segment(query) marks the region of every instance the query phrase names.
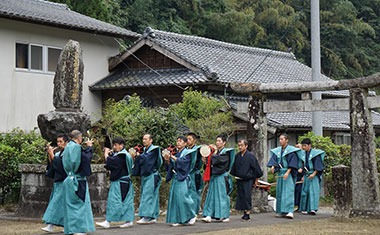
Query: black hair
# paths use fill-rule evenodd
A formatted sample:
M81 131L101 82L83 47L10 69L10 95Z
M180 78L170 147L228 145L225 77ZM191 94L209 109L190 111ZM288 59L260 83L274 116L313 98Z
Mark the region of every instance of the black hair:
M146 133L142 136L146 136L146 134L149 138L149 139L153 140L153 138L151 134L147 133Z
M180 139L184 141L185 142L187 142L187 138L184 136L179 136L178 135L177 140Z
M240 139L239 138L238 143L243 142L244 145L247 146L248 146L248 141L245 139Z
M223 142L226 142L227 140L227 135L224 133L220 134L216 137L218 138L221 138Z
M62 133L61 133L57 135L57 139L60 138L61 138L65 141L63 142L68 142L69 138L66 134Z
M185 135L187 136L191 136L195 139L199 139L199 136L193 132L190 132Z
M280 134L280 138L282 136L287 140L289 140L289 135L285 133L281 133L283 134Z
M121 144L125 145L125 143L124 139L120 137L117 137L112 140L112 144L120 144L121 146Z
M312 143L310 139L311 138L306 138L302 140L301 143L302 145L306 144L307 145L311 145Z

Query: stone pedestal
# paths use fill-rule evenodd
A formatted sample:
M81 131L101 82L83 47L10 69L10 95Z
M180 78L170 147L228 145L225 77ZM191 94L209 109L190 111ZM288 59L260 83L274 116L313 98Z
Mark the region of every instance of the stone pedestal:
M256 213L267 212L271 212L273 211L271 207L268 204L268 193L267 191L254 188L252 188L252 212Z
M36 164L21 164L19 168L22 174L21 181L21 186L19 202L16 214L22 216L36 218L41 218L47 207L49 200L53 183L53 180L45 177L46 165ZM97 164L91 166L93 174L88 178L88 182L92 208L94 216L104 216L106 209L106 204L109 186L109 181L107 178L107 172L103 164Z
M334 195L334 207L333 205L334 212L334 216L339 217L349 217L352 206L352 198L351 175L351 168L344 165L339 165L332 168L332 172Z
M50 111L49 113L43 114L38 115L37 121L42 137L47 140L54 143L56 142L56 138L58 134L67 134L74 130L78 130L85 134L88 129L90 129L91 123L89 115L82 112L68 112L54 111Z

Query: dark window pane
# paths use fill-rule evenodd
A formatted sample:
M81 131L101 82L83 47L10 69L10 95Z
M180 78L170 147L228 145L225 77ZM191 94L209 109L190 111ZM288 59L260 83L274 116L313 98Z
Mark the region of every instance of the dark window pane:
M42 54L43 48L40 46L36 46L32 45L31 48L31 69L36 70L43 70L43 66L42 65L43 61L42 58Z
M55 72L57 66L59 55L60 57L61 49L52 48L48 48L48 71L50 71Z
M16 43L16 68L28 68L28 44L26 44Z

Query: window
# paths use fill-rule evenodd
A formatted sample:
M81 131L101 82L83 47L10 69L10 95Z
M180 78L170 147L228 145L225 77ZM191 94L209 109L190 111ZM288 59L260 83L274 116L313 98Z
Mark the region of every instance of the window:
M340 145L344 144L351 145L351 137L349 133L335 133L334 136L334 142L336 145Z
M61 52L60 48L51 47L43 45L30 44L20 43L16 43L16 68L26 70L32 71L49 72L55 72L57 65L59 56Z
M61 49L53 48L48 48L48 71L55 72L57 67L58 60L61 52Z

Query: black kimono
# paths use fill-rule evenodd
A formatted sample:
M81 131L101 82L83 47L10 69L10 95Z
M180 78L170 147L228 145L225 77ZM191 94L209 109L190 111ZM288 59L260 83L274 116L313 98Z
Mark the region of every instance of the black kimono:
M234 176L238 177L237 182L237 196L235 210L250 210L252 207L251 192L253 184L257 178L260 178L263 174L260 166L255 156L250 151L246 151L243 156L241 152L237 153L235 157L235 161L232 167L230 174Z

